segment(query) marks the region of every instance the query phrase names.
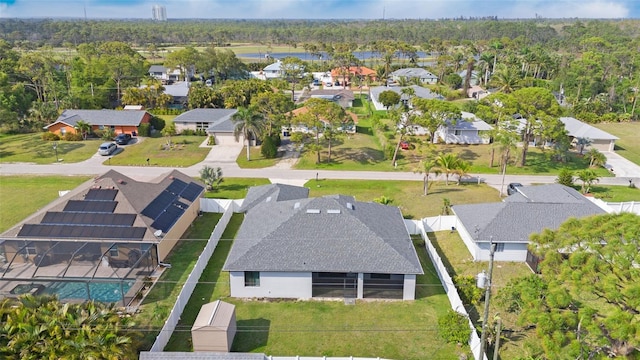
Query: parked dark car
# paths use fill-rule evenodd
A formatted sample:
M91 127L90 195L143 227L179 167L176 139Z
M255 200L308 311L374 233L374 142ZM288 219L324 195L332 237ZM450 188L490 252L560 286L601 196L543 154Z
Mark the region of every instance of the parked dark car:
M130 141L132 138L133 137L129 134L124 133L116 136L115 140L116 144L121 145L127 145Z
M511 195L517 192L517 188L524 186L520 183L509 183L507 189L507 194L510 195Z

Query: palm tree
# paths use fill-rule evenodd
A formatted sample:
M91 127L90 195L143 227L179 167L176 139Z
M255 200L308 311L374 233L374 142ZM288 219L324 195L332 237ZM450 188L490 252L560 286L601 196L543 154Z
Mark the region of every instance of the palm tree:
M91 129L91 124L82 120L79 120L76 124L75 129L82 134L83 140L87 140L87 136Z
M436 177L440 175L440 171L435 160L424 160L419 163L418 168L415 169L414 172L424 174L423 179L423 192L424 196L428 195L429 181L429 176L431 172L435 173Z
M605 164L607 159L605 155L595 148L591 148L587 153L586 155L590 158L590 162L589 167L594 167L601 166Z
M454 172L458 177L458 183L456 184L460 185L461 183L462 178L468 176L471 169L471 164L468 162L461 159L458 162Z
M439 171L445 174L445 185L448 185L449 176L456 171L461 160L457 154L449 153L441 154L436 158L435 163L436 161L438 171Z
M502 64L500 65L494 74L492 78L492 82L498 87L498 91L505 93L510 93L517 89L519 84L520 78L515 68Z
M588 169L584 169L577 172L576 174L578 178L582 183L581 189L583 194L589 193L591 185L592 185L600 180L594 170Z
M246 143L246 150L247 160L250 161L250 152L251 138L257 138L262 132L264 121L262 114L256 112L253 107L239 107L237 112L231 117L234 124L234 135L237 142L242 134Z

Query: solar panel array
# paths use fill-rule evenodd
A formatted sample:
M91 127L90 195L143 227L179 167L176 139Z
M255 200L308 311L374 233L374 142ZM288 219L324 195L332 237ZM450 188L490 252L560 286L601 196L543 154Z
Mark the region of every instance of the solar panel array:
M102 239L142 240L146 231L146 227L125 227L103 226L88 226L66 225L32 224L24 224L17 237L37 237L60 238Z
M156 229L161 230L166 233L180 217L188 207L185 203L181 202L179 198L183 198L192 202L197 198L204 188L198 184L192 183L187 183L178 179L174 179L171 184L142 211L142 214L154 220L151 226Z
M135 214L98 213L62 212L47 212L40 224L82 225L91 225L114 226L132 226L136 218Z
M113 201L119 191L115 189L90 189L86 195L84 200L107 201Z
M113 213L117 205L118 201L98 201L76 200L69 200L62 211L67 212L83 212L106 213Z

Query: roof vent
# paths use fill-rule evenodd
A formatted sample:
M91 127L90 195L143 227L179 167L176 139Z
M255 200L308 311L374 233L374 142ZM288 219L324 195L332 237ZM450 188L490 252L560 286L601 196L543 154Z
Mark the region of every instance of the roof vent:
M300 202L296 202L294 205L294 209L298 209L300 206Z
M154 236L158 237L156 238L161 238L163 234L162 230L158 230L154 232Z
M346 205L347 208L353 210L354 210L354 207L352 203L348 202Z
M270 202L272 198L270 195L269 197L267 197L265 202Z
M122 179L118 179L117 183L118 182L120 184L125 184L125 181Z
M327 212L329 214L340 214L341 212L341 210L339 209L328 209Z
M311 214L319 214L320 212L320 210L318 209L308 209L307 208L306 213Z

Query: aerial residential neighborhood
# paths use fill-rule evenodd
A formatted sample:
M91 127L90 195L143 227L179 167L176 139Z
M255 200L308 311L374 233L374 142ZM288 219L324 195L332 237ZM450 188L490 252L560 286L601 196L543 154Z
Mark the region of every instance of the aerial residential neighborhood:
M274 8L202 1L196 14L184 3L103 5L97 18L95 4L84 4L83 19L60 15L51 7L45 20L34 5L18 0L0 6L0 225L0 359L391 359L634 359L640 355L637 254L640 247L640 124L636 107L638 23L630 14L599 11L585 16L563 7L564 18L481 16L465 1L445 6L447 13L425 15L423 6L363 4L280 3Z

